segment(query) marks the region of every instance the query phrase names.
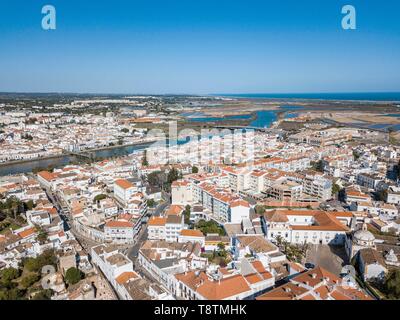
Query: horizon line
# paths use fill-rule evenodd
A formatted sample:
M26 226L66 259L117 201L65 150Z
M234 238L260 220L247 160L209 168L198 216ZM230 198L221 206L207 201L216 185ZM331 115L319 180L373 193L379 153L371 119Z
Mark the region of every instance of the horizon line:
M233 93L235 92L217 93L190 93L184 92L180 93L176 92L158 93L122 92L84 92L62 91L0 91L0 95L3 94L51 94L82 95L127 95L150 96L164 96L168 95L185 96L218 96L241 95L286 95L290 94L294 95L297 94L301 95L306 94L400 94L400 90L398 91L319 91L311 92L313 91L301 92L241 92Z

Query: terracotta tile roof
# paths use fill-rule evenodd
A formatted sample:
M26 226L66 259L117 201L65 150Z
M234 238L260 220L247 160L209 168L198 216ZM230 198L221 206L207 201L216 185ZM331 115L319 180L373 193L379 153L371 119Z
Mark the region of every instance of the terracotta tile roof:
M228 298L245 292L250 291L250 288L244 279L241 275L237 275L218 281L212 281L208 280L202 285L198 288L197 292L204 297L209 300L219 300Z
M166 218L164 217L155 217L153 216L148 222L148 226L165 226L166 220Z
M140 277L134 272L123 272L123 273L119 275L116 279L116 280L118 284L122 285L132 279L136 279Z
M118 217L119 221L120 220L130 221L134 216L130 214L124 213L126 214L120 214Z
M333 285L341 282L340 278L334 274L320 267L317 267L313 269L299 275L298 275L292 279L293 282L307 284L312 287L314 287L325 279L326 279L328 283Z
M18 233L19 236L23 239L29 237L34 234L36 233L36 229L33 227L31 228L29 228L23 231Z
M185 180L180 180L182 181L175 181L172 183L172 187L186 186L190 184L190 182Z
M294 300L299 296L306 293L308 291L306 288L300 287L294 284L289 282L290 283L285 284L274 289L256 298L258 300Z
M290 282L279 287L258 297L257 300L325 300L329 299L340 300L371 300L373 299L360 289L347 286L343 286L340 278L324 269L319 267L318 267L299 275L291 279Z
M52 173L47 171L42 171L38 173L38 177L39 176L46 180L50 182L51 181L57 177L57 174Z
M293 262L290 262L289 264L291 268L298 272L301 272L305 270L305 269L301 264Z
M169 215L180 215L184 209L184 207L179 205L171 205L169 209L167 210L166 214Z
M108 221L105 226L105 227L110 228L133 228L133 224L131 222L120 220L114 220L112 221Z
M217 300L228 299L232 297L241 293L247 292L251 290L249 286L243 276L239 274L240 275L229 276L218 281L214 280L210 280L207 275L203 272L197 275L194 271L192 271L185 274L180 274L174 275L177 279L195 291L206 299L211 300Z
M267 221L274 222L286 222L287 216L311 216L314 220L312 225L291 225L292 230L316 230L337 231L341 231L345 232L349 231L349 228L341 223L336 217L350 217L354 214L350 213L340 212L333 213L324 211L312 210L284 210L280 209L271 211L265 213L264 216Z
M351 212L330 212L330 214L334 215L336 217L353 217L353 213Z
M235 207L241 206L249 208L250 206L248 202L244 200L238 200L231 202L230 205L232 208Z
M119 179L115 181L116 182L114 183L123 189L128 189L134 187L132 183L124 179Z
M277 247L270 242L261 235L244 235L242 236L237 236L237 239L242 247L248 247L253 251L258 253L263 252L269 252L277 250Z
M253 284L260 282L264 280L261 276L256 273L252 274L244 276L245 279L248 283Z
M306 294L308 295L303 296L300 300L317 300L310 294Z
M197 237L204 237L203 233L199 230L193 230L186 229L182 230L180 234L182 235L180 236Z

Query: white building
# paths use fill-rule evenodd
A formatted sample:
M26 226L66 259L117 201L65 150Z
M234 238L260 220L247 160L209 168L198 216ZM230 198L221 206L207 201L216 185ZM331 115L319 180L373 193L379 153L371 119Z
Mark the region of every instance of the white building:
M189 181L185 180L179 180L181 181L176 181L172 183L171 190L172 200L172 204L183 205L191 204L193 202L192 185Z
M91 252L92 263L99 267L106 277L109 280L113 287L116 287L116 278L120 275L125 272L133 272L133 265L132 261L120 253L116 247L103 245L92 247Z
M166 218L164 217L156 217L152 216L148 221L147 227L148 233L148 239L151 240L166 240L166 226L165 228L166 222Z
M300 244L308 243L315 244L326 244L343 245L346 240L346 233L350 231L349 227L353 216L351 212L328 212L312 210L274 210L268 211L264 214L263 225L268 240L275 241L278 236L291 243Z
M387 201L387 203L392 204L400 204L400 187L399 187L392 186L388 188Z
M205 237L203 233L199 230L195 230L183 229L180 234L178 238L178 242L180 243L184 243L189 242L196 243L196 242L200 243L201 247L204 248L205 244Z
M108 221L105 225L104 229L105 235L105 241L110 242L117 244L130 244L134 242L134 238L135 234L134 229L134 224L128 221L120 220L114 220Z
M133 194L137 193L137 189L132 183L127 180L123 179L119 179L114 182L114 195L116 199L124 205L128 203Z
M165 233L166 237L165 238L167 242L177 242L179 236L181 232L184 227L184 216L174 215L168 215L166 219L165 226Z

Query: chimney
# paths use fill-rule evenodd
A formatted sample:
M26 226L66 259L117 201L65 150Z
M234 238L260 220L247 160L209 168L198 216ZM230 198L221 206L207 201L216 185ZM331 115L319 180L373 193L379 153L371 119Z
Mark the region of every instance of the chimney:
M310 276L314 279L316 279L317 275L318 274L314 273Z

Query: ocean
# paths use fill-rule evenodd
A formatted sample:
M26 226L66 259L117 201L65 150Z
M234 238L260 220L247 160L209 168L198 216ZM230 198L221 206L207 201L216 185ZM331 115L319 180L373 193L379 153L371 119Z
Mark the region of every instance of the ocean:
M400 102L400 92L369 92L367 93L281 93L277 94L269 93L241 94L213 94L213 96L219 96L237 98L243 98L266 99L300 99L331 100L358 101L377 101Z

